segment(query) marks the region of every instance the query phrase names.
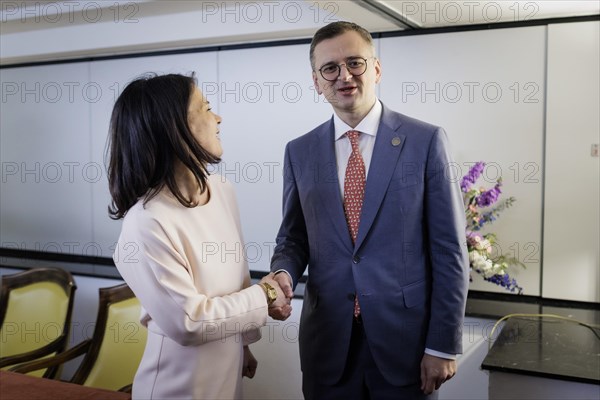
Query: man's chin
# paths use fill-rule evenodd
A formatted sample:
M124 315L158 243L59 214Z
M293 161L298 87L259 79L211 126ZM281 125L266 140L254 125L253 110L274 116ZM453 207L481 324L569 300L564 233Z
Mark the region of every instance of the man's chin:
M357 102L357 97L358 96L355 95L351 96L333 96L327 100L331 105L336 105L340 108L346 109L350 109L354 108Z

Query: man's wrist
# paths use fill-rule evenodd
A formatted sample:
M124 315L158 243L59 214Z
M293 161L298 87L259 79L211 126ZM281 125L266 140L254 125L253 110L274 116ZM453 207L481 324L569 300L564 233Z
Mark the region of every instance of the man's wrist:
M427 348L425 350L425 354L429 354L429 355L433 356L450 360L456 360L457 356L456 354L445 353Z
M290 283L293 289L294 285L294 282L290 274L287 270L283 269L279 269L273 272L274 276L275 275L281 274L279 273L284 273L288 276Z

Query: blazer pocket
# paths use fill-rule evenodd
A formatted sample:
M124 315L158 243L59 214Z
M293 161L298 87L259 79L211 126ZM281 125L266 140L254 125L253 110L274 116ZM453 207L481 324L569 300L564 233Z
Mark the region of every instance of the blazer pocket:
M418 184L419 182L415 175L410 175L405 177L393 178L392 179L388 188L388 192L401 190Z
M405 286L402 290L403 291L404 303L406 308L411 308L415 306L420 305L426 302L428 298L429 292L426 281L424 280Z

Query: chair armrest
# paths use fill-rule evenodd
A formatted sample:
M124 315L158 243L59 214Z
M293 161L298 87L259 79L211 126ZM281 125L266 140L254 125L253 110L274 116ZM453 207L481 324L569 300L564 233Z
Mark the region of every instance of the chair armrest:
M72 348L60 353L55 356L29 362L22 363L9 369L9 371L20 373L26 373L37 370L47 368L54 367L76 358L87 352L91 344L91 340L89 339L80 343Z
M58 352L62 347L65 339L62 335L46 345L42 347L28 352L17 354L11 356L5 357L0 358L0 370L8 366L36 360L49 355L53 353Z
M124 386L117 390L120 392L131 393L132 393L132 384L129 384Z

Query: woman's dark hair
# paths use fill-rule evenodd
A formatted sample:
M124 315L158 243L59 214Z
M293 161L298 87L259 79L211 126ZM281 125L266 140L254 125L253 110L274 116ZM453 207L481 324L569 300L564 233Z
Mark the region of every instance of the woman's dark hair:
M117 99L112 112L107 153L109 157L108 170L109 188L113 203L107 208L112 219L122 219L129 209L143 196L145 204L162 190L165 184L181 204L187 207L195 206L190 199L185 198L176 184L175 173L176 160L178 160L192 172L202 192L206 190L208 177L207 164L218 163L221 159L212 155L199 145L189 128L187 120L189 103L197 83L194 75L188 76L173 74L159 76L155 74L147 74L129 83Z

